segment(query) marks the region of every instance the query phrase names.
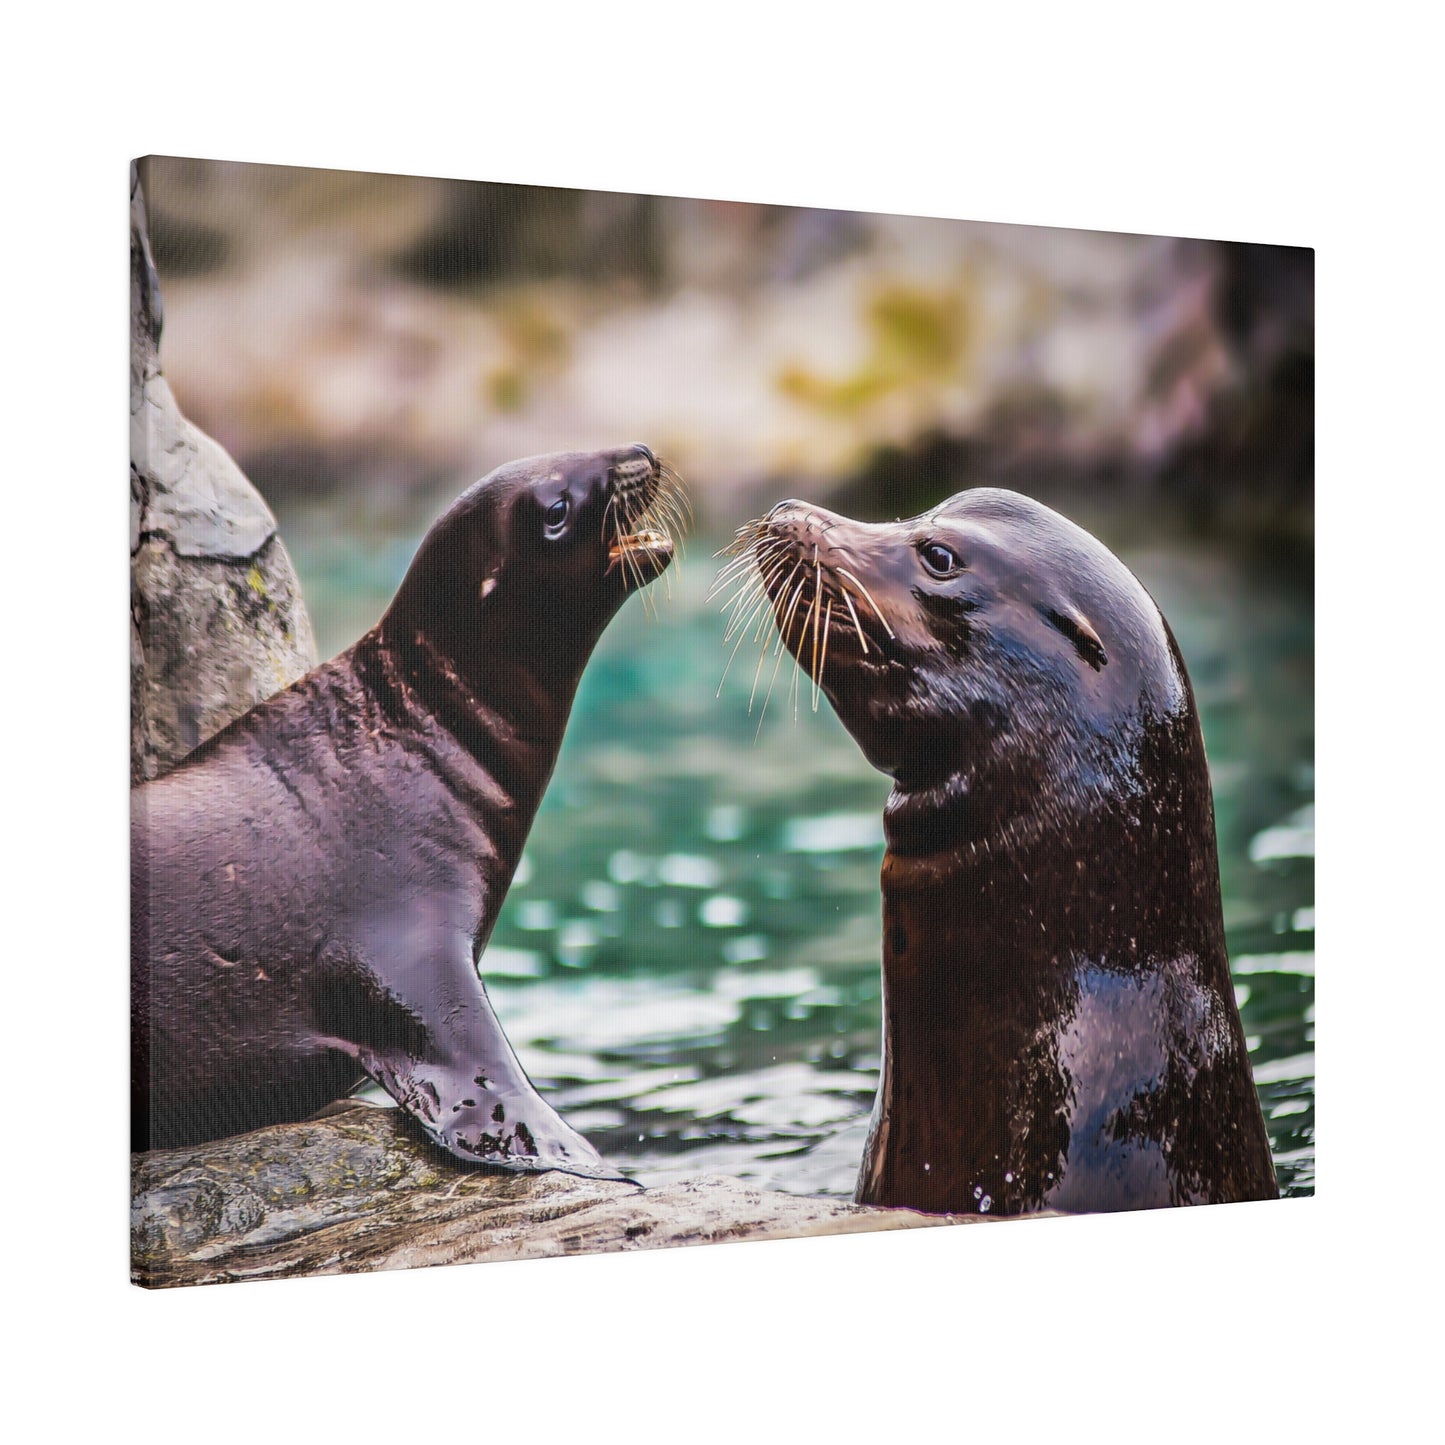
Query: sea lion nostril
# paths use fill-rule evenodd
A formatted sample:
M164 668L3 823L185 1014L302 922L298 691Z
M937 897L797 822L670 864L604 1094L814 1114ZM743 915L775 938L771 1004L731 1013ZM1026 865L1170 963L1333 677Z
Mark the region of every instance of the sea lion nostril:
M655 455L647 445L642 443L636 443L632 446L645 457L651 467L655 469L657 464Z

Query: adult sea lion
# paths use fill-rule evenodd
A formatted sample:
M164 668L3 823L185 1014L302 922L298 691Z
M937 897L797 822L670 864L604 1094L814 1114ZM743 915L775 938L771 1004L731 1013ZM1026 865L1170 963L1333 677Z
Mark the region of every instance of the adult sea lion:
M1050 509L1006 490L973 489L910 521L874 526L791 501L739 531L736 630L775 623L784 642L873 764L895 780L883 817L883 1070L856 1194L858 1202L952 1212L1096 1211L1277 1197L1277 1186L1226 957L1210 782L1192 690L1175 639L1147 591L1100 542Z
M476 971L560 747L576 686L597 639L626 597L661 575L671 560L680 496L675 476L643 445L620 450L535 457L501 467L465 492L429 531L381 623L352 648L237 719L164 777L132 791L132 1147L175 1147L309 1115L371 1076L439 1143L465 1161L620 1178L532 1089L493 1013Z

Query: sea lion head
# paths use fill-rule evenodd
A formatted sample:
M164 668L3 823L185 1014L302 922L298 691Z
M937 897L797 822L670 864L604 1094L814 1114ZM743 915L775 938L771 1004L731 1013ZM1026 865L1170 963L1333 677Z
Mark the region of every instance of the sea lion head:
M553 669L579 670L604 627L629 595L662 575L671 561L686 507L677 474L642 443L611 451L558 453L521 459L497 468L462 494L428 531L382 625L393 636L423 635L435 646L461 660L504 642L513 649L521 639L532 639L534 655Z
M1169 630L1145 589L1100 541L1045 506L1012 492L982 488L965 491L916 518L881 525L855 521L814 505L787 500L741 530L735 549L750 560L754 602L764 595L787 646L873 764L898 782L887 818L893 850L924 853L970 832L1047 807L1051 798L1128 786L1130 767L1120 765L1150 720L1165 720L1192 709L1187 681Z

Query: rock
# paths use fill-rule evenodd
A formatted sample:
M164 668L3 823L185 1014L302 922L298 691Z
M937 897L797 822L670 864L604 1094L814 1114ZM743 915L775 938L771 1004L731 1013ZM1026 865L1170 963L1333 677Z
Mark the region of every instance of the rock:
M298 678L317 663L316 645L297 579L266 504L224 449L184 418L161 372L157 350L164 314L147 235L144 200L133 165L131 221L131 388L132 726L131 777L133 785L164 772L229 721Z
M755 1239L908 1228L966 1220L758 1190L734 1180L704 1176L651 1189L551 1172L532 1176L465 1170L424 1140L397 1110L347 1102L306 1123L276 1126L198 1147L132 1156L132 1277L137 1284L154 1287L337 1273Z

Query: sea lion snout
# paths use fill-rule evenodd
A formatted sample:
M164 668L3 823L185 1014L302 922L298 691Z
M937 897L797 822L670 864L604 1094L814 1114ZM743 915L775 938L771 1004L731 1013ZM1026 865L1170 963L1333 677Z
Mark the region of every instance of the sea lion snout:
M870 534L879 529L813 504L791 499L776 504L761 521L744 528L739 534L743 554L751 551L791 651L807 666L792 639L789 617L804 621L796 642L816 654L813 632L827 631L833 639L836 657L880 657L893 628L879 594L889 579L879 577L875 564L877 548ZM825 653L811 658L815 684L821 684Z
M737 637L728 663L749 636L756 644L769 615L776 624L780 639L776 648L765 643L755 671L749 707L760 697L764 717L785 651L791 653L811 682L811 707L815 712L824 693L845 720L859 710L848 698L855 693L864 701L881 687L896 687L896 677L884 683L882 677L898 673L894 655L895 628L888 593L898 585L893 577L879 571L878 561L890 555L880 536L893 529L850 519L820 506L791 499L777 504L763 517L742 526L725 552L731 559L719 574L714 591L735 588L724 641ZM859 739L872 760L886 771L890 768L885 753ZM870 679L860 692L859 673Z
M604 530L608 548L608 572L617 574L629 590L659 576L671 562L676 548L675 535L684 531L688 509L678 475L645 444L637 443L615 455L605 477L607 492Z
M774 505L763 519L763 525L777 537L790 537L799 542L809 544L825 540L838 528L856 527L860 524L820 506L789 498Z
M614 486L625 488L633 486L649 487L657 480L659 469L655 454L645 445L639 443L622 453L609 469Z

